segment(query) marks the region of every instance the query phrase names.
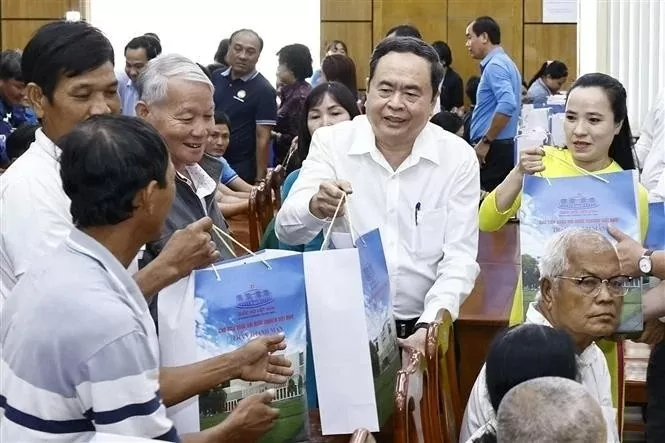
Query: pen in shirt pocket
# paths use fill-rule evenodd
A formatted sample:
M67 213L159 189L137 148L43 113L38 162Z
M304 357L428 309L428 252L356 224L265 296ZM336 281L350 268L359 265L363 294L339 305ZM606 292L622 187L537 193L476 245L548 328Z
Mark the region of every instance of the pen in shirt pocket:
M421 203L419 202L417 202L415 206L414 216L415 220L415 225L418 226L418 216L419 212L421 209Z

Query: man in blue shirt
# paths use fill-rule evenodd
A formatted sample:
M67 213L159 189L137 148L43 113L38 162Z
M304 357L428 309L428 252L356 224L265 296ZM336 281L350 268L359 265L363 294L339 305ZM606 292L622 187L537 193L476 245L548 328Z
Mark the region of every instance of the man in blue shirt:
M216 111L222 111L229 116L231 123L230 145L224 156L241 178L251 185L266 177L270 152L271 130L276 122L277 108L275 88L255 69L263 46L263 41L257 33L251 30L243 29L233 33L230 38L230 44L227 57L230 66L226 71L218 70L212 74L212 81L215 88L214 99Z
M126 46L124 52L126 61L124 71L115 73L118 81L118 92L121 102L121 114L129 116L136 116L135 109L138 99L138 93L135 85L140 74L150 60L158 56L162 50L160 41L148 35L143 35L132 39Z
M484 16L478 18L469 24L466 30L466 46L473 58L480 60L481 76L471 122L470 139L475 148L481 167L481 189L490 192L503 181L514 165L514 139L517 134L518 122L521 106L521 77L517 67L500 45L501 39L500 27L493 18Z
M8 161L5 148L5 143L10 134L17 128L26 124L31 125L38 123L38 120L32 110L24 105L25 95L25 83L23 79L21 67L21 53L16 50L7 50L0 53L0 166L5 165Z

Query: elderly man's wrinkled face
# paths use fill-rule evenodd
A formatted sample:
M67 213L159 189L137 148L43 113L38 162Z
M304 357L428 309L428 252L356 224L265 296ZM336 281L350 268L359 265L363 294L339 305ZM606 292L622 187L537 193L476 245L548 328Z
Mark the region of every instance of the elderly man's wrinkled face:
M367 115L379 143L388 144L406 144L413 143L427 123L434 107L436 91L432 88L430 63L424 58L411 53L390 52L379 59L369 86L366 104Z
M598 338L608 336L614 333L618 325L623 301L623 288L615 284L622 280L619 260L614 248L609 242L598 239L586 238L575 243L568 253L568 266L563 275L551 281L546 278L541 285L542 296L555 327L567 330L578 344L586 341L590 342ZM608 282L598 284L599 280L614 279Z
M207 85L203 83L181 80L169 80L167 88L167 98L164 102L151 104L139 114L153 125L165 140L168 146L174 166L180 172L184 166L194 164L201 160L205 150L208 133L214 126L213 114L214 106L212 89Z

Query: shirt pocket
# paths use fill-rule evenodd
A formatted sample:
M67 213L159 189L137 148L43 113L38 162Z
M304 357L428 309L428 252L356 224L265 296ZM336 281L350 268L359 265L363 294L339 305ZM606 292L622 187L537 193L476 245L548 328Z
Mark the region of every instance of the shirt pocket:
M443 253L443 247L447 214L447 207L443 207L427 211L425 210L419 211L417 215L417 223L413 232L412 239L412 249L417 257L422 258L440 258Z

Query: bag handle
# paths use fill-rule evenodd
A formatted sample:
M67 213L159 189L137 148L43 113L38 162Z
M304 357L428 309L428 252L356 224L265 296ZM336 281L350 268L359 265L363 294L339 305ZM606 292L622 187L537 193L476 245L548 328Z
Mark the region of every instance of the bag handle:
M345 200L348 202L348 195L345 193L343 193L339 200L333 215L332 220L329 225L325 233L320 251L324 251L328 244L332 230L333 225L337 217L342 205ZM354 226L351 220L350 208L348 208L344 216L348 224L352 242L355 246L357 240L360 239L365 246L365 243ZM354 233L356 234L356 238L354 238Z

